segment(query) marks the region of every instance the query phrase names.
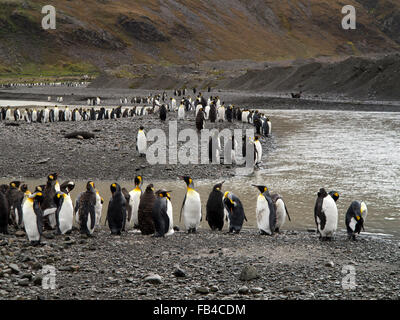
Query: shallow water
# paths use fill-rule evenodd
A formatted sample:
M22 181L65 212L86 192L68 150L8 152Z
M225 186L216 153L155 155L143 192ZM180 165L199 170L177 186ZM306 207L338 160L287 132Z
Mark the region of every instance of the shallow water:
M272 150L264 160L264 165L250 177L236 177L226 180L222 191L232 191L242 200L248 220L244 226L256 229L255 209L258 192L251 184L266 184L271 192L281 194L286 202L292 221L287 221L282 229L298 229L315 228L313 210L318 190L322 187L340 192L340 198L337 203L339 211L339 230L345 231L344 216L352 200L364 200L368 207L368 215L365 227L366 233L400 237L400 113L317 111L275 110L268 113L272 121L272 129L275 141L276 149ZM179 215L185 192L185 185L183 181L148 181L144 180L144 185L153 183L156 189L163 188L171 191L174 214L174 224L181 226ZM205 219L205 207L209 193L213 185L222 181L195 180L195 187L200 192L203 208L202 228L209 228ZM103 208L104 219L110 194L109 185L115 181L94 181L105 201ZM72 193L73 200L78 193L85 189L86 181L76 181L77 186ZM28 186L46 183L44 178L39 180L27 180ZM133 188L133 182L118 182L129 190ZM9 180L0 179L0 183L8 183Z

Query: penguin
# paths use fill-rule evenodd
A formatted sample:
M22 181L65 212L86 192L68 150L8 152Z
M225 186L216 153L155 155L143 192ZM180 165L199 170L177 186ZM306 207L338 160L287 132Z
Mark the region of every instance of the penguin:
M256 152L256 158L255 163L257 166L261 163L262 159L262 146L258 136L255 136L254 141L254 145Z
M276 222L277 220L276 209L267 187L262 185L251 185L259 189L260 193L257 199L256 215L257 221L257 225L261 235L273 235L276 229Z
M220 122L224 122L225 120L225 107L224 102L218 109L218 121Z
M89 181L86 186L86 191L80 194L79 201L76 211L78 211L79 215L80 233L89 236L93 234L95 228L96 218L96 213L95 209L96 203L96 192L94 183L91 181Z
M217 110L215 104L213 104L210 106L209 115L209 119L211 123L215 123L217 116Z
M334 199L328 194L324 188L321 188L318 193L316 202L314 210L314 214L315 222L317 226L317 231L322 241L327 240L331 240L335 233L337 228L338 220L338 211Z
M352 202L348 209L346 213L345 219L345 223L349 240L356 241L356 233L360 234L361 230L364 230L364 225L368 212L367 206L366 206L365 202L356 200Z
M144 130L143 132L144 128L145 127L141 126L138 132L137 137L137 143L136 148L139 153L139 156L144 156L146 155L147 147L147 140Z
M133 223L133 228L138 228L138 212L140 200L142 193L141 187L143 183L143 180L141 176L136 176L135 179L135 188L129 193L130 197L130 202L129 204L132 208L132 215L127 217L128 219L128 223L131 227Z
M224 223L224 210L223 197L224 195L221 190L224 180L223 182L216 184L213 188L209 196L206 206L206 220L213 231L217 230L221 231L223 227Z
M167 213L169 220L169 224L168 231L166 235L167 236L174 234L175 230L174 231L173 218L173 209L171 200L170 191L168 191L166 192L167 206ZM162 191L164 191L163 189Z
M14 222L17 228L22 227L23 215L22 202L24 198L24 194L25 193L20 190L21 182L19 181L14 181L9 184L9 187L6 194L8 205L10 210L9 213L11 215L8 220L9 223Z
M161 121L165 121L167 117L167 109L165 104L163 104L159 109L160 119Z
M233 108L231 104L226 110L225 113L226 119L228 122L232 122L233 118Z
M200 130L204 129L204 125L205 119L204 112L202 107L200 107L199 111L196 117L196 127L198 131L202 131Z
M149 235L154 234L155 228L153 219L152 214L152 210L156 199L154 193L154 188L152 184L149 184L146 188L140 199L138 211L138 225L139 229L143 235Z
M184 225L188 233L196 233L197 229L199 226L202 219L202 210L200 196L198 192L194 190L194 184L192 178L189 176L182 176L181 179L184 180L187 186L187 191L185 195L181 209L180 218L180 222L183 214Z
M169 232L170 226L169 216L167 212L168 210L168 199L167 194L171 191L159 190L156 193L156 198L153 207L152 212L152 216L154 223L155 230L154 237L163 237Z
M132 216L132 206L130 204L130 195L127 189L126 188L122 188L122 194L123 194L126 201L126 213L125 217L126 217L123 230L121 231L126 231L126 225L128 218Z
M339 198L339 193L336 191L330 191L329 194L333 199L336 203Z
M110 230L112 235L121 235L121 231L125 229L126 217L126 201L125 197L122 192L120 185L114 182L110 187L112 195L108 205L107 215L107 219Z
M95 213L96 221L95 225L97 226L100 225L100 221L102 213L102 209L104 201L104 200L100 195L98 191L96 189L96 196Z
M62 192L57 192L54 200L57 206L57 209L55 213L56 221L56 234L63 234L72 231L74 210L72 201L70 195L66 193Z
M9 214L10 210L7 198L5 193L3 193L0 189L0 233L4 234L8 234L8 226Z
M276 219L275 232L280 233L280 230L286 220L286 217L291 221L286 205L284 202L282 197L278 194L273 194L272 193L271 198L274 204L276 213Z
M245 219L247 221L243 207L242 203L241 203L240 199L231 192L225 192L223 200L224 206L228 213L229 223L229 233L240 233Z
M55 203L54 199L57 192L60 191L60 186L57 180L58 176L58 173L48 174L48 179L45 187L43 191L43 196L44 198L42 203L41 208L43 212L43 217L45 218L44 223L45 228L50 229L54 229L56 226L56 222L55 213L57 209L57 205Z
M178 109L178 120L184 120L185 118L185 106L181 103Z
M36 245L40 244L41 238L43 231L42 217L43 213L41 207L41 203L43 200L43 192L35 192L34 194L30 195L24 203L23 210L24 213L23 218L24 225L26 234L27 234L28 238L32 245Z

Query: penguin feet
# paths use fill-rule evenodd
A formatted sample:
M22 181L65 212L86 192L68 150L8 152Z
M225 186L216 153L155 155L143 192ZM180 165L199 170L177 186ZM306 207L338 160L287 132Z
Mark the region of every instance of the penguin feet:
M353 241L357 241L355 234L349 234L348 237L349 242L350 240Z
M162 238L165 236L158 233L156 233L154 234L150 237L157 238Z
M36 240L38 241L32 241L30 242L32 246L34 246L35 247L40 245L41 244L40 240Z

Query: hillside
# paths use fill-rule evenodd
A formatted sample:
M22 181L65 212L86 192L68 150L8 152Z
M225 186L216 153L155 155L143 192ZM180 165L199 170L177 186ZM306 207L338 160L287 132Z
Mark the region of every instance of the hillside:
M110 0L55 0L50 2L57 8L57 29L49 31L41 30L41 8L49 1L35 0L0 0L0 75L66 75L118 69L118 77L134 78L135 74L125 72L123 66L142 64L157 64L163 66L211 61L241 59L264 61L317 57L385 53L400 50L400 2L396 0L349 0L345 4L353 4L357 9L357 31L346 31L341 29L341 9L344 4L335 0L287 0L283 1L265 0Z

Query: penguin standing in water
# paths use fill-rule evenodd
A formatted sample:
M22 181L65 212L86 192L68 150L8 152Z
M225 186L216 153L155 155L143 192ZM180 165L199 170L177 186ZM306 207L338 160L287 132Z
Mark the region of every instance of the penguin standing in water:
M248 221L247 220L242 204L239 198L230 192L225 192L223 201L225 208L228 212L229 224L229 233L239 233L242 228L244 220Z
M276 223L277 219L275 206L267 187L262 185L251 185L257 188L260 192L257 200L256 215L257 221L257 225L261 235L273 235L276 229Z
M154 237L164 237L168 232L170 227L170 223L168 213L167 214L168 208L168 200L167 193L170 191L161 190L156 191L156 199L152 211L152 216L154 223L155 228L155 232Z
M96 203L96 192L94 184L92 181L89 181L86 186L86 191L80 194L78 206L77 205L78 210L80 227L80 233L89 236L93 234L95 228L96 220L96 213L95 209Z
M4 234L8 234L8 225L9 215L10 209L9 211L9 206L6 195L0 190L0 233Z
M161 106L159 110L160 118L161 121L165 121L167 117L167 109L165 104L161 105Z
M138 211L138 225L139 229L143 235L149 235L154 234L155 228L153 219L152 214L153 207L156 199L154 193L154 186L151 184L146 187L146 189L140 199Z
M365 202L361 201L353 201L349 207L346 213L345 219L345 223L349 240L356 241L356 233L360 234L361 230L364 230L364 224L367 216L368 210Z
M23 210L24 214L23 215L23 219L25 230L29 240L32 245L36 245L40 244L41 238L43 231L42 217L43 213L41 207L41 203L43 200L43 192L35 192L34 194L30 195L24 203Z
M114 182L110 187L111 192L112 196L109 202L107 213L107 219L109 227L111 231L111 234L116 235L121 235L121 231L124 230L126 221L126 201L125 197L122 192L120 185Z
M224 182L222 182L215 185L209 196L206 206L206 220L212 230L217 230L221 231L223 227L224 223L224 214L225 216L224 210L223 197L224 195L221 190L222 186Z
M62 192L57 192L54 200L57 206L57 209L55 213L56 221L56 233L60 235L72 231L74 210L72 201L70 195L66 193Z
M188 176L184 176L180 179L184 180L187 186L187 190L182 206L180 216L180 221L183 214L183 219L185 227L188 233L196 233L198 227L199 227L202 217L202 212L200 196L198 192L194 190L194 184L192 178Z
M147 147L147 140L146 136L144 132L144 128L145 127L141 126L138 132L137 137L137 143L136 148L139 153L139 156L144 156L146 155Z
M286 205L284 202L282 197L278 194L273 194L272 193L271 198L274 204L276 213L276 219L275 232L280 233L281 228L284 224L286 220L286 217L291 221Z
M262 160L262 146L258 136L255 136L254 141L254 145L256 152L256 158L255 163L257 167L261 162Z
M324 188L321 188L319 191L314 210L314 216L317 227L317 231L322 241L327 240L331 240L335 233L337 228L338 220L338 212L336 204L333 198L328 194Z
M130 197L130 201L129 203L132 208L132 215L127 217L128 219L128 223L131 227L133 223L133 228L138 228L138 223L139 225L138 218L138 212L140 200L142 193L141 187L143 183L143 180L141 176L136 176L135 179L135 188L129 193Z

